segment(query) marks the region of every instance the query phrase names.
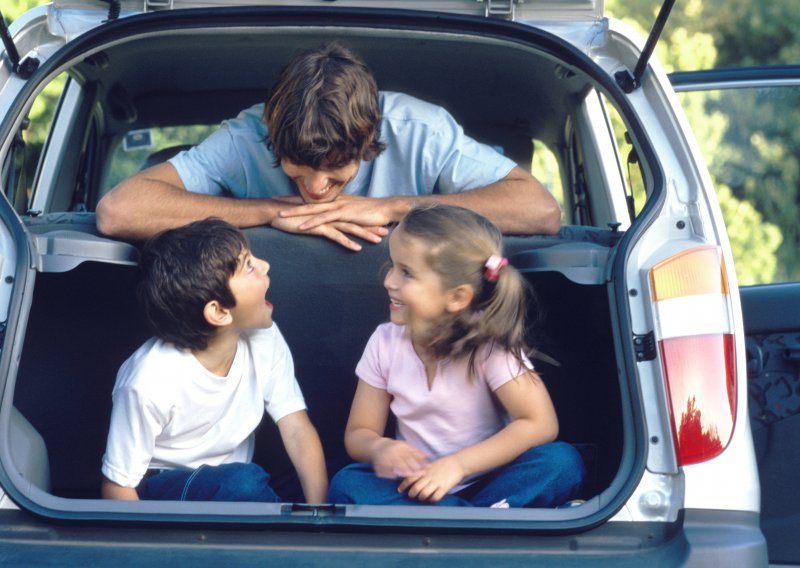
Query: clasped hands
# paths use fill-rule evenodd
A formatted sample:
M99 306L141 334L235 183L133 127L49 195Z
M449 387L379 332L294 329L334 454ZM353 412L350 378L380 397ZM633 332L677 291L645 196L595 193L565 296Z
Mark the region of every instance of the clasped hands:
M377 476L390 479L403 478L397 488L398 492L406 492L409 498L435 503L445 497L451 489L460 483L465 477L465 469L454 454L431 461L428 455L403 441L387 439L374 450L372 464Z
M375 244L379 243L389 232L386 226L393 220L388 213L388 200L348 195L340 195L332 202L307 204L299 197L277 197L273 200L287 205L286 209L280 211L270 224L276 228L290 233L316 235L327 238L350 250L360 251L363 247L349 236L354 236Z

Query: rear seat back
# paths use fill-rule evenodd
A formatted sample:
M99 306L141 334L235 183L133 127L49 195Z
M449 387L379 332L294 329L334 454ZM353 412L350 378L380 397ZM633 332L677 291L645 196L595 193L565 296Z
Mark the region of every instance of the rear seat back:
M110 394L119 365L149 336L135 298L136 268L129 266L87 261L68 272L38 274L14 402L45 440L50 456L53 493L63 496L99 497L100 461L104 451L111 406ZM381 245L366 245L361 252L353 253L323 238L299 237L268 228L246 229L254 254L271 262L269 298L274 305L274 317L293 353L298 380L305 396L311 418L320 433L331 475L348 461L343 444L343 434L357 380L354 371L367 340L377 326L388 319L388 299L382 283L388 260L387 238ZM573 282L564 276L578 263L595 264L616 238L610 231L570 227L555 237L507 237L506 253L521 264L536 288L542 305L550 315L540 333L542 351L563 361L561 367L540 366L559 412L562 436L569 441L588 443L588 454L608 456L607 466L597 469L600 484L612 478L618 464L622 436L612 430L619 421L619 397L612 386L617 383L604 286ZM300 500L299 488L275 426L266 419L258 431L255 460L272 473L278 493L288 500ZM562 257L571 259L554 272L548 266ZM85 215L80 217L79 230L87 230ZM68 234L62 221L58 223L59 236ZM598 430L597 421L613 425ZM588 267L589 275L603 267Z

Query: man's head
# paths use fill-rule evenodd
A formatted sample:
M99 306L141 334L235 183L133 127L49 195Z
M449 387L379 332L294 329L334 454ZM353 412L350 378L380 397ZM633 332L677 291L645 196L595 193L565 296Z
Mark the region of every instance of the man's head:
M263 118L269 129L269 144L277 162L297 184L305 201L322 202L334 199L357 170L360 161L373 159L383 151L384 146L379 139L380 114L377 85L371 72L359 57L340 44L333 43L302 53L290 62L281 72L266 104Z
M175 229L163 232L150 239L144 246L140 261L142 279L139 285L139 296L147 320L157 337L178 347L199 350L205 349L218 328L205 317L206 306L211 302L216 302L223 308L232 308L237 304L229 282L241 267L243 252L248 253L248 242L239 229L219 219L206 219Z

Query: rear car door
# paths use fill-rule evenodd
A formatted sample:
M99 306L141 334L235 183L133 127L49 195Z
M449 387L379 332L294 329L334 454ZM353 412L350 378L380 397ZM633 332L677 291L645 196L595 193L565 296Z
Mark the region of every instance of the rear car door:
M800 66L790 66L673 73L670 77L709 165L733 247L747 337L749 412L761 482L761 527L767 539L770 563L800 564L800 493L795 489L800 470L800 131L800 117L795 109L800 108Z

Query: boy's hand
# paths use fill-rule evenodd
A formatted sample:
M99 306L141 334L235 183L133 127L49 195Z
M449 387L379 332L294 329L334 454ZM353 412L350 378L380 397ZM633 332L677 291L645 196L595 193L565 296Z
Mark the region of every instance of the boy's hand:
M378 477L391 479L408 477L420 473L427 464L429 456L405 442L391 439L383 439L373 451L372 460L373 469Z
M408 497L422 501L437 502L447 495L449 491L464 479L465 473L461 464L455 456L451 455L439 459L431 463L422 471L415 475L406 477L397 488L401 492L407 491Z

